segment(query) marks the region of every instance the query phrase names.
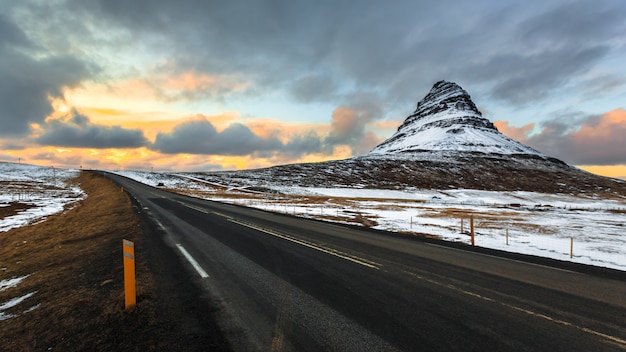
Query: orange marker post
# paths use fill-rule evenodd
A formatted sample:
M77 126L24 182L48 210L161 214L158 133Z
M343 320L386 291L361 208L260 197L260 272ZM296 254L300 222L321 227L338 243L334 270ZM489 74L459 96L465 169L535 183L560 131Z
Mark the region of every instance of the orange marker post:
M125 308L128 309L136 304L136 294L135 271L135 263L134 246L134 242L127 240L123 240L123 251L124 273L125 304Z

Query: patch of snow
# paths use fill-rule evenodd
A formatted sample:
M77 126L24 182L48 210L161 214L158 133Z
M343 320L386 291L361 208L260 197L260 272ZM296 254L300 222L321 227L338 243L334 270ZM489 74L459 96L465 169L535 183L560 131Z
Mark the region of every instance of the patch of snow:
M0 163L0 204L7 206L14 201L34 206L15 215L0 219L0 232L5 232L11 229L43 221L46 217L61 212L69 204L81 200L86 196L80 187L72 185L68 182L79 175L79 171L10 163Z
M26 275L24 276L11 278L11 279L0 280L0 292L2 292L8 289L16 286L20 283L25 279L31 275Z
M24 295L19 297L14 298L8 301L7 301L0 305L0 321L15 317L16 317L16 315L4 313L3 311L16 306L18 305L27 299L35 295L38 291L36 291ZM32 307L27 310L28 312L34 308Z

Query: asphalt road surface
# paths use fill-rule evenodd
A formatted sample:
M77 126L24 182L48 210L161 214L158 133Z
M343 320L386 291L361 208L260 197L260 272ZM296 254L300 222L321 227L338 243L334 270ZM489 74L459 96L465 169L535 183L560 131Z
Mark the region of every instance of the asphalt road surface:
M119 176L107 175L139 201L142 214L148 216L158 229L153 235L165 240L188 270L186 275L207 294L197 298L219 310L219 323L233 349L249 351L619 351L626 350L626 274L619 272L500 252L293 217L172 194Z

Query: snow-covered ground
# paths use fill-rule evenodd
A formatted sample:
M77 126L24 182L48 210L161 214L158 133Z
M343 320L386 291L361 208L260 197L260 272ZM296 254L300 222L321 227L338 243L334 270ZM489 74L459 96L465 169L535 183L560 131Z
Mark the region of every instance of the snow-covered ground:
M39 222L51 215L63 211L64 207L85 197L85 193L77 185L71 184L70 180L78 175L79 171L10 163L0 163L0 207L7 207L14 203L22 203L31 207L17 214L0 219L0 233L18 227Z
M117 173L153 186L161 183L162 187L205 198L268 210L345 223L358 223L378 229L400 232L430 234L446 240L470 243L469 229L470 217L474 217L475 233L475 245L480 246L580 263L626 270L626 198L617 196L612 199L603 199L593 196L585 197L527 192L497 192L470 190L420 190L402 191L336 188L277 187L265 185L277 194L262 193L203 181L202 174L163 174L143 172L121 171Z
M43 221L48 216L61 212L70 204L83 199L86 195L79 187L69 181L78 175L78 171L9 163L0 163L0 207L8 207L12 204L19 204L26 205L26 209L15 214L0 219L0 236L11 229ZM11 299L5 302L0 302L0 321L15 317L15 314L4 313L9 309L19 305L38 292L34 291ZM4 291L17 286L30 275L20 277L0 278L0 292ZM39 303L23 309L22 314L27 313L39 307ZM7 268L0 268L4 272Z

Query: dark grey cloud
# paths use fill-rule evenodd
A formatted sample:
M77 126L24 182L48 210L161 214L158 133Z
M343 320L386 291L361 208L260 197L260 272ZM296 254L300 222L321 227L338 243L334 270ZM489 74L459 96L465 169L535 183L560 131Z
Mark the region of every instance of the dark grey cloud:
M319 135L311 131L300 135L295 136L288 141L283 149L285 154L293 158L297 158L307 154L318 153L323 150L323 142Z
M20 143L14 143L8 142L0 145L0 149L5 150L13 150L17 151L18 150L22 150L26 149L26 146Z
M336 82L332 78L327 75L317 75L314 74L301 77L293 82L291 89L291 93L295 100L299 102L308 103L318 101L328 101L338 95Z
M72 14L72 18L84 19L80 23L70 22L78 33L100 28L129 32L113 44L124 46L141 46L144 52L157 51L169 64L158 68L167 74L191 69L209 74L231 74L255 83L243 91L228 91L186 92L174 98L187 99L223 99L230 94L261 94L284 89L297 102L327 101L336 104L346 104L344 93L377 90L385 99L388 109L401 104L414 103L416 93L426 90L439 79L455 80L463 85L483 85L497 98L518 104L546 95L596 64L614 49L614 44L626 30L623 16L626 6L622 0L609 0L600 2L555 0L520 3L493 1L466 3L448 0L438 1L395 0L393 5L375 0L349 1L260 0L246 1L156 0L67 0L57 12ZM490 65L500 65L497 75L490 71Z
M30 123L42 123L52 111L48 96L59 97L64 87L75 85L88 76L90 70L89 65L76 58L68 56L54 56L46 55L42 58L35 58L25 53L36 48L19 27L8 17L0 13L0 78L0 121L3 125L0 129L0 136L26 136L30 131Z
M577 74L582 73L591 68L594 62L606 55L609 51L608 47L599 46L582 50L575 48L570 48L553 52L544 52L540 54L525 57L517 55L495 57L480 68L476 68L474 72L489 71L497 77L507 77L497 82L492 91L492 97L517 104L522 104L540 101L546 97L550 92L566 83Z
M183 123L179 125L170 133L159 133L152 148L162 153L173 154L204 154L227 155L246 155L264 152L279 151L283 149L283 145L281 141L274 137L264 138L257 136L246 126L239 124L233 124L219 133L209 120L195 120Z
M88 48L85 52L132 50L155 57L155 64L149 68L141 67L136 71L155 70L165 76L189 71L231 77L234 82L253 82L244 89L235 89L236 84L163 95L164 99L213 100L225 101L232 94L269 94L286 89L286 96L300 103L330 102L336 106L352 106L350 96L366 96L374 91L380 97L382 112L413 106L423 92L440 79L455 81L477 96L489 96L515 105L544 100L557 90L569 85L579 76L596 68L599 62L616 53L626 30L625 16L626 3L621 0L608 0L600 2L555 0L518 3L495 1L464 3L449 0L427 1L399 0L391 4L375 0L351 1L257 0L248 1L156 0L70 0L51 4L28 4L37 21L43 12L56 19L47 21L54 24L54 43L68 37ZM51 58L36 60L22 54L15 46L33 46L12 19L0 23L0 41L4 41L9 63L0 62L0 80L7 72L26 71L24 86L1 95L0 102L15 111L0 116L20 116L11 119L11 130L26 133L30 122L41 122L50 110L46 94L56 95L65 86L75 84L87 75L88 67L84 62L62 55L51 57L64 62L54 77L46 69L52 66ZM0 81L0 94L7 87L17 79ZM328 142L350 140L336 133ZM601 96L602 90L586 90L594 96ZM28 97L33 104L21 103L19 97ZM356 123L353 131L365 131Z
M587 94L593 96L609 96L613 94L619 94L619 90L625 86L626 86L626 76L620 76L608 75L604 74L587 79L581 82L581 86L586 93Z
M32 44L23 31L4 14L0 13L0 47L12 46L25 47L32 47Z
M599 40L603 41L607 39L622 36L626 24L623 11L626 7L623 2L615 1L598 1L566 1L545 12L540 13L525 20L519 25L519 36L525 42L534 46L558 47L565 46L595 45Z
M308 154L321 153L331 155L335 146L349 146L356 156L372 149L379 140L370 132L366 131L367 124L379 119L382 113L379 105L373 101L355 101L355 105L338 107L333 113L331 121L331 130L328 135L323 136L313 131L309 131L292 136L284 143L275 136L263 137L257 135L245 125L239 124L232 124L222 131L218 131L211 122L205 119L192 120L179 124L171 133L159 133L151 148L162 153L173 154L253 155L261 157L268 157L277 155L297 158Z
M67 147L90 148L134 148L146 146L150 144L141 130L131 129L125 129L119 126L104 126L92 124L88 117L74 111L69 115L67 120L53 120L49 122L44 126L45 132L34 141L41 145Z
M516 35L522 45L521 49L529 52L520 51L515 54L495 56L479 69L473 68L474 74L481 72L484 76L491 71L494 77L504 77L497 80L492 92L493 97L516 103L524 103L538 101L592 68L598 62L609 55L613 48L611 42L621 37L626 30L626 21L623 14L626 9L626 3L610 1L605 2L575 1L563 3L547 11L530 17L519 24L515 30Z
M72 2L72 11L80 11L80 17L88 17L115 27L125 27L137 35L160 39L167 44L158 47L165 49L170 48L177 64L183 68L191 67L207 73L233 73L242 74L254 80L258 89L290 89L295 99L306 100L319 97L319 82L310 77L331 77L339 82L353 84L357 87L383 87L386 91L398 81L403 81L409 73L415 84L421 73L429 72L430 67L414 70L414 66L433 62L440 64L437 59L430 59L427 54L434 51L432 47L422 47L419 40L414 40L413 36L424 38L441 37L438 33L453 25L445 20L462 21L467 14L449 1L397 1L394 6L376 1L343 2L329 1L231 1L227 2L183 1L119 1L82 0ZM336 94L322 95L323 99L337 99ZM299 82L291 83L295 77L306 77ZM482 10L478 5L473 7L477 13ZM446 17L436 16L445 11ZM433 82L442 77L433 77ZM440 47L448 44L438 43Z

